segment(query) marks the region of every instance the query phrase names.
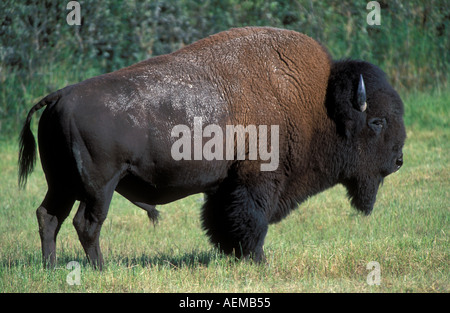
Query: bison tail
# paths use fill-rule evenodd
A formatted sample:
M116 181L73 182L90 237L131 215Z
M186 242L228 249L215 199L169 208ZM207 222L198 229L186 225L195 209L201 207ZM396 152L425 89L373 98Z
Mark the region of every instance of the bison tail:
M19 157L18 161L19 165L18 182L19 188L23 189L26 184L28 175L33 171L36 160L36 146L35 139L30 127L32 115L37 111L47 105L54 104L59 100L60 96L58 92L56 92L47 96L38 103L32 107L28 114L27 118L23 127L21 131L19 142Z

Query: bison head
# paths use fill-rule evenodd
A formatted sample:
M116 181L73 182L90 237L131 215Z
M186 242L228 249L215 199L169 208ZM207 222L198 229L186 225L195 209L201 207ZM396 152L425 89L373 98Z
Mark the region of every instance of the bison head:
M390 86L383 71L368 62L347 60L335 62L332 67L327 94L327 108L329 116L335 123L342 147L338 150L342 153L340 157L344 166L339 176L339 181L346 187L353 206L367 215L372 211L379 186L386 176L398 170L403 165L403 157L402 148L406 137L403 119L403 104L397 92Z

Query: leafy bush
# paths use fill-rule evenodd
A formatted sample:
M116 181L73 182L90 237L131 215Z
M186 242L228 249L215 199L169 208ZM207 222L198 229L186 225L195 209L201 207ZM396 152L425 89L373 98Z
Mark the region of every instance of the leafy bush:
M348 57L363 59L378 65L387 72L394 85L402 91L445 88L450 70L450 9L444 0L418 1L381 1L381 26L369 26L366 22L368 0L357 3L347 0L337 2L319 1L211 0L204 1L184 0L165 1L115 0L96 1L80 0L82 26L71 26L66 23L67 11L65 2L48 0L18 2L11 0L3 0L0 5L0 133L16 132L30 106L48 93L65 86L98 74L115 70L155 55L168 53L204 37L232 27L249 26L270 26L291 29L302 32L322 42L336 59Z

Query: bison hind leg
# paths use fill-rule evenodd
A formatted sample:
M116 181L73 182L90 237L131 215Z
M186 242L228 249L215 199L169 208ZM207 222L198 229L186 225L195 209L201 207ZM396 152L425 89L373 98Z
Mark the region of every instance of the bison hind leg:
M227 254L233 254L238 258L250 258L257 262L264 260L263 246L268 227L268 222L265 216L263 208L254 199L254 195L250 195L245 186L235 186L226 184L211 194L207 194L205 202L202 209L202 220L203 228L214 245Z
M49 189L45 198L37 210L36 214L39 226L39 235L40 233L42 251L44 267L54 268L56 262L56 238L62 224L69 214L75 201L74 196L60 190Z

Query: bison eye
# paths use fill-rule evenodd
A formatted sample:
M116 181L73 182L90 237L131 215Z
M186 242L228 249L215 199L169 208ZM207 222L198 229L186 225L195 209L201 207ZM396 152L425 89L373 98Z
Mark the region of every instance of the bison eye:
M386 119L384 118L371 118L368 123L369 127L378 135L385 126L386 128Z

